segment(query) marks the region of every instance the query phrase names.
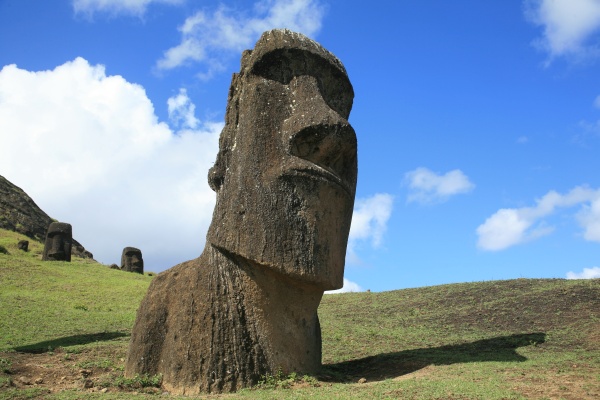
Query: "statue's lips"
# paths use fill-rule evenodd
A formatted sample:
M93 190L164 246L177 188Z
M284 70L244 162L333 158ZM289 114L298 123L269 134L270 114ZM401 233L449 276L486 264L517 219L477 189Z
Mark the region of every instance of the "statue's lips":
M286 171L286 175L297 176L304 176L308 177L312 179L323 180L334 184L338 186L342 189L351 197L353 197L352 191L348 185L337 175L326 169L318 165L314 165L309 168L298 168Z

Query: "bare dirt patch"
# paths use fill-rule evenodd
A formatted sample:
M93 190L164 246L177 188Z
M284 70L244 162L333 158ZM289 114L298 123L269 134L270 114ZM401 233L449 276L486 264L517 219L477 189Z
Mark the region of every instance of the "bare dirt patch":
M39 353L10 352L0 353L0 359L9 360L8 367L0 376L9 379L0 390L9 388L24 389L36 388L52 393L68 390L79 390L89 392L122 392L141 391L154 394L160 390L156 388L136 388L130 385L124 384L122 380L125 357L124 348L117 346L98 347L86 348L74 353L59 348L54 351Z

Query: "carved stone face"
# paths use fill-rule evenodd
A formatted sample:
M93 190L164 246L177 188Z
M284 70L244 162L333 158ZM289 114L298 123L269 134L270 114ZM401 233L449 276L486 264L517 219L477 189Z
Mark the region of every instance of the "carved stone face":
M353 91L343 66L333 55L308 38L288 31L272 31L263 35L252 52L245 52L240 73L234 76L230 92L225 127L221 135L219 156L209 175L209 182L218 195L208 239L211 244L228 252L281 272L297 280L316 285L324 290L342 287L345 254L354 200L357 172L357 145L355 133L347 120L352 105Z
M71 262L72 233L72 229L71 225L67 223L54 222L49 225L46 236L44 250L42 260L65 261Z
M143 274L143 262L142 253L139 249L132 247L127 247L123 249L121 260L121 270Z

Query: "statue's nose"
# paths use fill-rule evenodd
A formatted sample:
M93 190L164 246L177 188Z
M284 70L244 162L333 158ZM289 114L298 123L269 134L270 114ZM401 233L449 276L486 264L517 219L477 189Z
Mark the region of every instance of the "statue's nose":
M287 143L287 150L289 154L308 161L312 164L323 168L339 178L344 186L349 188L353 187L356 179L356 156L357 142L354 130L346 119L330 107L321 94L316 78L309 76L300 76L291 81L290 86L292 93L292 111L290 117L285 120L282 127Z

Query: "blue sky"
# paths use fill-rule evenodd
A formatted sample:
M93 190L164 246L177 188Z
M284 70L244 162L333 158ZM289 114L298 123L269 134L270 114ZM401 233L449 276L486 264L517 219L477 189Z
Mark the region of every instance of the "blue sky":
M359 140L359 171L356 203L346 265L346 290L389 290L457 282L520 278L600 277L600 0L453 1L427 0L365 3L351 0L233 0L211 1L173 0L0 0L0 174L27 192L50 216L73 225L74 236L104 264L119 263L122 247L135 246L143 251L146 270L158 272L201 254L215 199L205 177L215 158L231 74L238 71L241 51L252 47L263 30L286 27L313 37L345 64L356 93L350 120Z

